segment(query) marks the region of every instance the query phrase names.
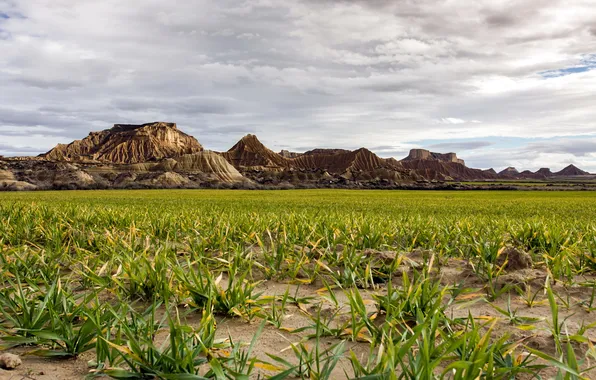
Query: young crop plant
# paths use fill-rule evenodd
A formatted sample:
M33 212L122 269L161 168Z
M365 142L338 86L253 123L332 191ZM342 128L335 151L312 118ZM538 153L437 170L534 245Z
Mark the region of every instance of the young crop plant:
M498 312L505 317L508 322L513 325L530 325L539 322L544 318L531 317L527 316L520 316L517 309L513 310L511 306L511 297L509 294L507 300L506 308L499 307L493 303L490 303L490 306L494 308Z
M524 285L525 290L520 289L520 287L517 287L517 290L520 297L519 297L525 305L529 308L533 308L533 307L542 305L546 303L546 300L541 300L538 298L539 294L543 293L545 289L541 288L534 291L532 290L532 286L528 283Z
M299 364L294 365L282 357L268 353L266 354L285 369L282 372L271 378L276 380L288 378L292 375L296 378L305 379L323 380L330 379L334 370L345 351L345 341L341 341L332 345L325 349L321 340L323 332L323 324L319 321L315 326L314 341L311 348L307 342L292 343L290 346Z
M30 332L35 336L45 345L49 345L49 348L43 348L31 352L31 354L45 357L66 358L75 357L96 347L97 338L104 325L110 325L115 318L105 304L100 303L95 294L91 293L83 296L77 296L63 289L58 282L59 287L54 299L47 305L50 317L50 324L42 329Z
M172 267L176 265L168 250L157 251L152 257L146 249L145 251L137 253L133 252L120 256L120 265L121 269L118 276L114 276L113 279L121 293L130 299L148 301L155 299L166 301L172 296L173 280Z
M444 298L447 294L450 288L442 286L439 280L430 276L429 271L430 268L424 269L420 272L414 270L412 280L407 273L403 273L401 286L397 287L390 281L387 285L387 290L386 295L377 295L373 296L378 305L379 312L386 314L386 320L401 324L411 325L415 323L419 314L425 316L438 312L443 313L447 305L442 304Z
M2 318L0 321L0 330L5 335L0 338L3 342L1 347L6 348L27 344L37 343L38 339L33 332L42 330L50 324L52 320L52 316L48 308L59 290L57 280L47 288L41 288L35 285L21 282L20 278L17 276L16 281L8 280L9 287L0 288L0 315Z
M286 308L288 303L289 297L289 289L288 287L282 296L275 297L271 297L269 306L263 305L261 312L259 316L265 320L268 323L272 325L278 329L282 328L283 322L285 318L286 314ZM261 300L263 303L267 300L262 298Z
M154 304L142 314L133 310L117 315L120 333L113 337L114 342L102 337L107 346L114 349L115 353L105 353L98 361L107 359L107 363L93 372L98 375L107 375L116 379L132 378L143 379L198 379L215 376L209 375L210 371L219 371L218 353L229 346L226 342L215 339L215 318L209 310L203 310L202 318L198 328L181 324L176 310L167 312L161 320L156 319L156 311L159 305ZM158 333L165 329L168 334L161 344L157 339ZM213 370L205 370L204 366L214 363ZM202 370L205 372L204 377L199 375Z

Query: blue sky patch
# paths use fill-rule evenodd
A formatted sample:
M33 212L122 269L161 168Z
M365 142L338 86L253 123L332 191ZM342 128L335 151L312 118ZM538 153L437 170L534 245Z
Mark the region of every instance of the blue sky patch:
M561 69L549 70L538 73L544 78L554 78L568 75L590 71L596 68L596 54L588 54L583 56L578 65L571 67Z

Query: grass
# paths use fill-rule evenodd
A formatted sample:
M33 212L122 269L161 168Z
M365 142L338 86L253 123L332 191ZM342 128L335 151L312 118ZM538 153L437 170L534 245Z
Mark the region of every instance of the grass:
M340 377L457 379L480 378L511 379L522 374L537 378L550 367L557 369L559 378L581 379L593 376L591 364L596 357L592 323L572 327L571 318L591 319L595 307L596 235L596 192L452 192L308 190L276 191L171 190L2 193L0 202L0 348L22 346L31 354L56 358L75 358L90 351L95 357L90 377L184 379L269 377L275 379L295 377L323 379ZM526 277L515 283L499 255L508 245L530 253L536 271L545 275L539 282ZM257 335L273 331L290 335L286 351L260 351ZM217 325L233 319L255 333L255 338L243 343ZM529 343L541 332L548 335L550 350L538 350ZM448 277L456 263L464 265L456 279ZM267 293L271 284L279 284L282 292ZM290 325L287 321L300 315L301 326ZM301 285L311 294L298 294Z

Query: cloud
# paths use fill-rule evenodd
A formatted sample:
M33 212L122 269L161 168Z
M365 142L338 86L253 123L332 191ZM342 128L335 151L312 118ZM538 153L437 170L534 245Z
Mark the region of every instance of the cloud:
M456 125L458 124L462 124L466 123L466 121L462 119L456 118L442 118L436 121L439 123L446 124L452 124Z
M495 144L487 141L466 141L464 142L449 142L434 144L429 146L430 149L444 151L451 150L449 151L470 150L474 150L487 147Z
M583 138L581 139L558 139L557 141L539 142L528 144L526 149L530 151L534 151L542 153L569 154L578 157L585 157L591 155L596 155L596 138Z
M524 2L404 0L191 0L173 5L167 2L46 0L1 1L0 35L0 142L7 146L28 146L45 152L58 142L68 142L117 123L163 120L176 122L180 128L194 135L209 149L227 150L245 133L256 133L263 142L274 147L384 147L373 151L384 156L406 154L416 141L431 140L436 144L457 144L461 141L496 141L489 147L460 146L469 162L487 163L482 151L510 152L510 148L493 138L564 138L591 133L596 113L593 104L596 82L594 66L596 11L589 0L529 0ZM554 165L570 157L596 163L590 153L577 157L570 153L549 153L544 146L538 158ZM501 160L533 165L531 153L514 152Z

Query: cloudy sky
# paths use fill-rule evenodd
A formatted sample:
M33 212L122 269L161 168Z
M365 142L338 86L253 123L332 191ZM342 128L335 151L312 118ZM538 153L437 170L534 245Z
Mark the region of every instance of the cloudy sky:
M381 156L402 158L410 148L422 147L441 152L454 151L472 167L501 169L509 165L532 170L546 165L558 170L569 163L596 172L596 5L593 0L389 0L116 0L0 0L0 155L29 155L47 151L57 143L85 137L90 131L106 129L115 123L140 123L159 120L176 122L181 129L195 136L207 149L226 150L245 134L254 133L272 149L304 150L318 147L369 148Z

